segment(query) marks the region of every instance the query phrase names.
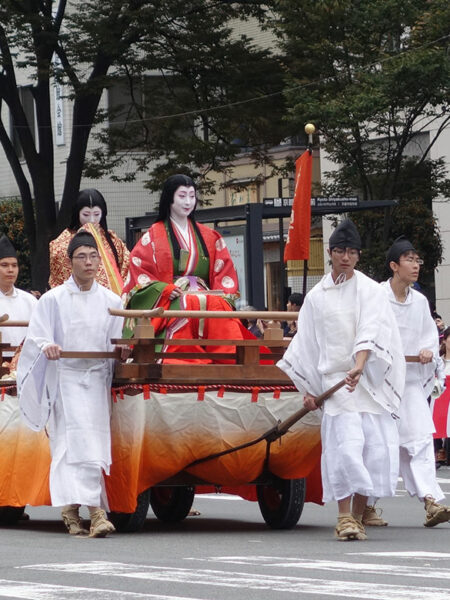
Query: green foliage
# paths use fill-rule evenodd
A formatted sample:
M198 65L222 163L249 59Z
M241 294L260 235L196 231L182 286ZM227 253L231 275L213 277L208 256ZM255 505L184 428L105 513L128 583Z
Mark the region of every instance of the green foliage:
M202 186L208 185L207 176L210 171L222 171L243 150L250 152L255 163L271 164L267 150L288 135L288 125L284 120L284 100L278 93L284 86L284 74L280 63L270 50L258 48L247 36L233 34L232 25L236 26L250 14L264 14L258 3L236 3L171 0L158 9L141 15L141 20L146 20L151 33L142 37L138 44L139 52L128 51L114 70L115 86L120 82L121 103L109 103L108 118L112 124L94 136L100 143L89 156L85 166L85 174L92 178L109 174L118 179L115 171L119 165L126 165L126 173L119 178L130 181L139 171L149 175L148 187L156 191L168 175L182 171L200 180Z
M278 59L271 50L259 48L237 31L249 19L264 20L272 4L271 0L263 4L252 0L92 0L31 1L1 0L0 9L0 140L21 194L24 210L25 227L32 251L32 269L35 285L44 290L48 277L48 242L67 226L83 175L92 178L108 175L114 180L132 181L139 171L147 175L149 188L156 189L169 173L181 171L200 179L212 170L219 170L243 149L250 149L256 163L271 164L267 149L287 135L288 124L282 122L284 103L281 94L284 72ZM52 103L54 79L63 84L65 97L71 99L71 126L66 127L67 159L58 215L55 210L54 135L54 109ZM17 86L26 78L34 104L36 123L30 128ZM118 81L126 83L127 95L113 105L107 101L108 110L101 108L101 98L106 90L113 90ZM23 155L19 157L8 133L10 115ZM91 132L95 125L98 142L86 161Z
M31 281L30 262L30 249L27 237L24 231L24 224L22 204L19 198L15 197L16 198L0 199L0 234L6 234L14 246L18 254L19 270L19 274L16 286L23 289L32 289Z
M278 7L280 18L274 23L286 55L289 84L286 92L291 123L299 128L308 121L315 123L320 132L323 147L335 162L351 167L358 176L358 190L365 200L397 198L397 177L406 155L411 154L411 147L407 148L419 132L426 132L431 137L420 140L419 159L426 155L435 138L450 122L448 109L450 65L448 50L448 30L436 28L437 13L450 19L450 10L440 1L431 0L425 3L420 0L373 0L366 2L351 0L336 2L329 0L280 0ZM377 179L378 185L374 187L373 176Z
M431 210L422 199L414 200L401 199L395 207L391 209L392 225L387 243L384 239L384 228L385 218L384 211L379 209L371 211L355 213L350 216L357 226L364 243L364 247L358 268L376 280L381 281L390 276L390 272L387 268L385 258L387 250L395 239L401 235L405 235L413 244L424 261L424 265L420 272L420 284L427 289L433 286L434 272L435 266L441 262L442 246L436 221Z
M449 98L450 63L448 24L450 20L450 4L442 0L339 0L279 0L273 24L285 52L288 83L286 94L290 123L298 129L307 122L314 122L319 131L322 147L340 168L329 174L322 191L331 195L358 194L362 200L395 200L399 203L394 209L373 213L362 212L355 217L367 247L361 265L378 279L383 278L384 253L393 239L402 233L412 238L427 260L422 276L430 284L434 267L441 261L442 248L438 230L431 212L432 201L439 194L448 199L449 184L442 160L430 160L430 151L442 131L450 125Z

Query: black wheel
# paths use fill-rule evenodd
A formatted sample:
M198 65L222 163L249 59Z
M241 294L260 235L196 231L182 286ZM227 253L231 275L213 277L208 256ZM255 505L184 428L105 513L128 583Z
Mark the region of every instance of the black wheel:
M156 517L163 522L178 522L186 518L192 506L195 493L195 487L191 486L164 486L151 488L150 504Z
M109 512L109 519L114 525L118 532L133 532L140 531L143 527L145 523L150 503L150 488L138 494L136 510L132 513Z
M2 506L0 509L0 524L5 525L14 525L20 520L24 513L25 507Z
M257 492L258 502L263 517L266 523L273 529L291 529L296 525L301 515L303 509L306 489L306 483L305 479L289 479L274 478L273 482L268 485L257 485Z

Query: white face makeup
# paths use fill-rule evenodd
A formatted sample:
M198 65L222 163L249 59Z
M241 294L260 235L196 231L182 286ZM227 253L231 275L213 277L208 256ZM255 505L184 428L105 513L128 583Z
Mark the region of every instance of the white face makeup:
M175 220L185 220L191 213L195 207L196 197L195 188L192 186L179 186L175 192L173 198L173 202L170 206L170 216Z
M81 209L79 213L79 220L81 225L88 223L99 223L101 219L102 215L102 210L99 206L90 207L86 206Z

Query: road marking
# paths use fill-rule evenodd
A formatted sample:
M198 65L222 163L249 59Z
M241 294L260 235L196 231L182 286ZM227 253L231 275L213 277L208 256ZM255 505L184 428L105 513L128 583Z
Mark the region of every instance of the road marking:
M213 494L196 494L196 499L203 500L201 499L223 500L239 500L244 501L244 499L240 496L221 493L216 494L212 493Z
M21 568L50 571L102 575L110 577L125 577L177 584L201 585L234 588L245 590L259 590L301 594L313 594L372 600L442 600L450 598L450 590L443 588L360 582L354 580L348 581L293 577L282 575L253 574L234 571L229 572L205 569L190 569L126 564L97 561L89 563L36 564Z
M79 600L83 599L96 600L108 600L113 598L135 600L202 600L198 598L169 595L137 593L111 590L112 589L99 589L84 587L76 587L29 582L15 581L0 579L0 597L15 598L20 598L30 600Z
M416 551L407 551L403 552L399 551L395 552L394 551L390 552L369 552L347 553L348 554L353 554L371 556L389 557L408 558L417 558L434 559L450 558L450 553L440 552Z
M225 557L211 557L204 559L193 559L187 558L186 560L202 561L218 563L235 564L295 569L315 570L319 570L343 573L345 572L406 577L413 577L446 580L450 580L450 569L422 566L424 567L383 564L319 560L315 560L280 557L254 556L229 556ZM372 553L378 557L379 553Z

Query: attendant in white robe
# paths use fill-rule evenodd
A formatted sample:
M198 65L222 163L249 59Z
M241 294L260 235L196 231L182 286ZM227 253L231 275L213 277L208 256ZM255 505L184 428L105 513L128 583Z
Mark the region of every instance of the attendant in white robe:
M407 239L402 236L394 242L387 254L387 261L392 273L392 278L382 284L387 294L399 327L404 355L419 356L419 363L407 363L406 381L399 412L400 472L407 490L411 496L417 495L418 499L423 502L426 512L425 526L430 527L450 520L450 508L441 504L445 497L437 481L436 476L433 436L435 429L427 399L431 394L435 380L435 373L439 356L439 337L426 297L410 286L418 280L420 267L423 263L413 246Z
M6 235L2 235L0 239L0 315L8 314L9 320L20 321L29 321L37 300L33 295L15 287L19 272L19 265L16 250ZM1 343L8 343L13 347L19 347L25 337L26 331L25 327L0 327L1 337ZM2 353L4 357L11 358L14 354L14 350L6 350Z
M369 495L394 496L398 475L398 434L395 422L403 389L405 368L398 329L391 309L382 288L377 283L354 269L360 257L361 241L355 226L350 220L346 220L336 228L329 241L329 253L333 269L307 294L298 319L297 332L278 366L289 375L296 386L305 396L304 405L311 410L315 408L314 398L344 379L346 384L324 403L322 426L322 477L324 502L337 501L339 514L335 534L340 540L367 539L361 519Z
M95 240L91 234L83 231L74 236L68 247L68 259L71 263L72 275L65 283L51 290L42 296L32 316L18 366L17 382L20 407L25 422L34 430L39 430L48 425L52 458L50 473L50 490L52 505L63 507L62 516L70 534L103 537L115 530L102 508L107 508L103 482L103 473L109 474L111 458L110 413L111 384L114 360L110 359L61 358L61 350L84 351L112 351L114 347L110 340L121 337L122 319L110 315L107 308L121 308L121 301L118 296L94 281L100 258ZM84 529L79 514L80 505L88 506L91 520L90 532Z

